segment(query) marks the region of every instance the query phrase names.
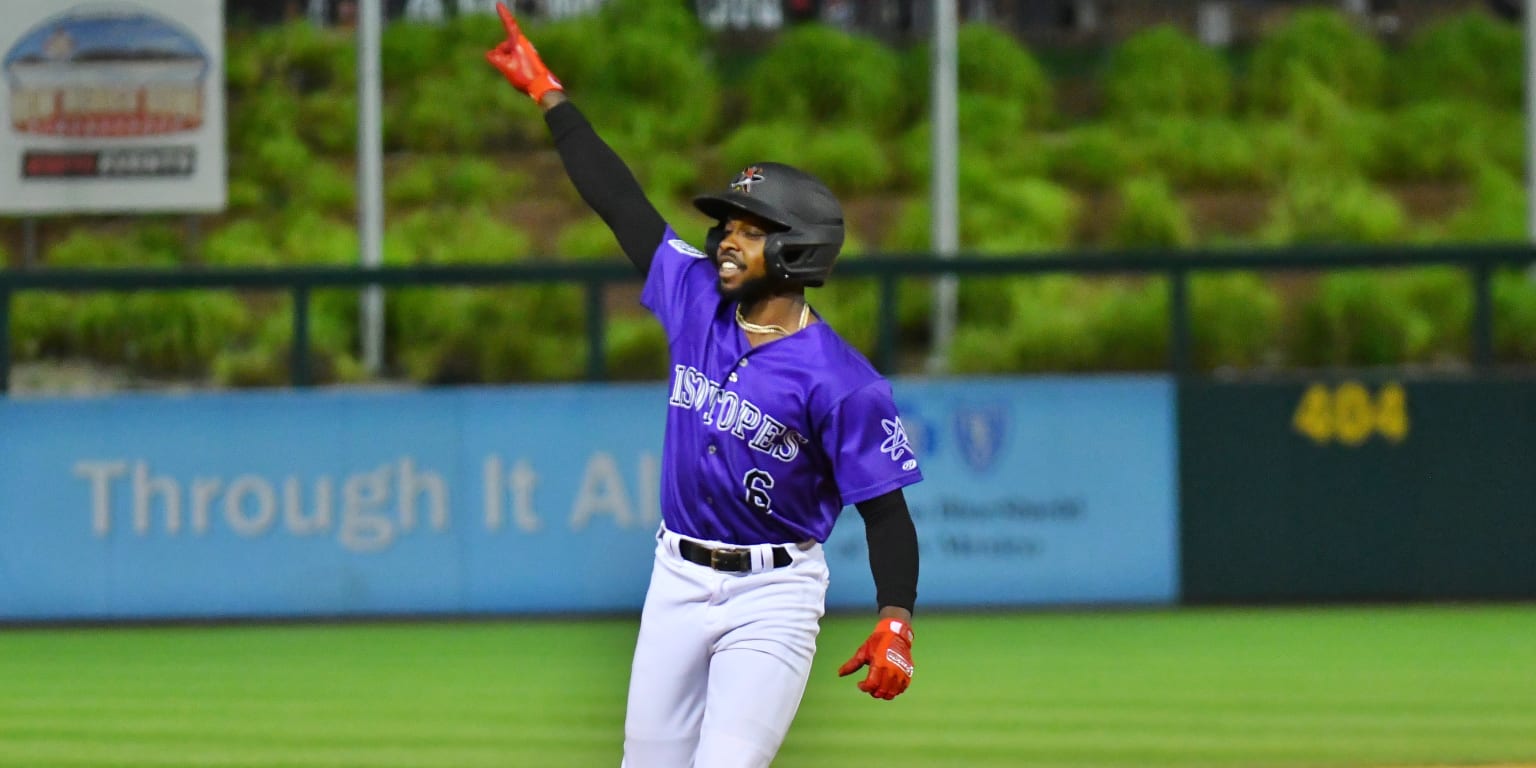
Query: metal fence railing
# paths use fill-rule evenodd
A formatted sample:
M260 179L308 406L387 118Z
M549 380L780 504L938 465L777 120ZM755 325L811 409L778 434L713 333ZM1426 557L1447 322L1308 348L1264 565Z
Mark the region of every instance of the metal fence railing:
M834 276L874 278L879 284L879 334L873 362L884 372L895 369L898 287L902 279L954 275L958 277L1005 276L1052 273L1161 275L1168 278L1169 371L1183 375L1191 370L1191 336L1187 281L1192 273L1231 271L1268 272L1454 266L1468 271L1472 288L1471 353L1473 366L1487 370L1493 361L1493 307L1491 281L1495 269L1536 264L1536 247L1515 244L1419 247L1369 246L1317 246L1287 249L1236 249L1144 252L1128 251L1006 256L965 255L942 260L929 255L872 257L841 260ZM317 289L451 285L470 286L549 283L579 284L585 288L587 380L604 380L604 288L614 284L639 282L640 277L618 257L613 264L578 264L454 265L450 266L190 269L40 269L0 270L0 395L8 391L11 365L10 332L12 296L29 291L84 292L206 289L287 291L292 295L293 329L290 366L292 386L301 387L312 384L309 335L310 295Z

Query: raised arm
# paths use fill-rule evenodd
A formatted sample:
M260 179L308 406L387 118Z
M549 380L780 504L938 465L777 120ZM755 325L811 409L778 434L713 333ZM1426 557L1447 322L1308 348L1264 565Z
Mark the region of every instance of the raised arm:
M583 199L611 229L624 253L642 274L648 272L652 258L665 233L666 223L647 197L627 165L597 134L590 124L565 94L564 87L548 69L505 5L498 2L497 9L508 38L486 53L487 60L501 72L512 85L535 101L544 112L555 146L570 179Z

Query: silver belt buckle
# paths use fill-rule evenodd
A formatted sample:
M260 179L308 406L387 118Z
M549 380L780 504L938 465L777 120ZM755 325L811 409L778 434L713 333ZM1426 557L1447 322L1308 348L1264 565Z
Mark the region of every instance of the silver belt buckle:
M750 569L750 559L751 551L747 549L731 548L710 549L710 568L720 571L744 571Z

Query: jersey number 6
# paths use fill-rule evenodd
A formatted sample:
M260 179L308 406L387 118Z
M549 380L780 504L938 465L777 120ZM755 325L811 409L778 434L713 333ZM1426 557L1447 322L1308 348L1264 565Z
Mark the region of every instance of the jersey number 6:
M746 488L745 499L753 508L764 514L772 514L771 505L772 501L768 492L775 484L774 478L766 471L759 469L753 469L745 474L743 481Z

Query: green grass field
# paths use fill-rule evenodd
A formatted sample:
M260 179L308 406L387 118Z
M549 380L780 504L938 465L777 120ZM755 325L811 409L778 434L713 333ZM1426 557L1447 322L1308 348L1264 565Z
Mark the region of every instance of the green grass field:
M915 649L918 672L912 690L892 703L870 700L834 672L872 623L865 616L828 619L806 701L776 765L827 768L942 766L1378 766L1536 764L1536 605L1515 606L1068 612L919 616ZM0 629L0 767L128 766L379 767L618 766L632 621L543 621L86 629Z

